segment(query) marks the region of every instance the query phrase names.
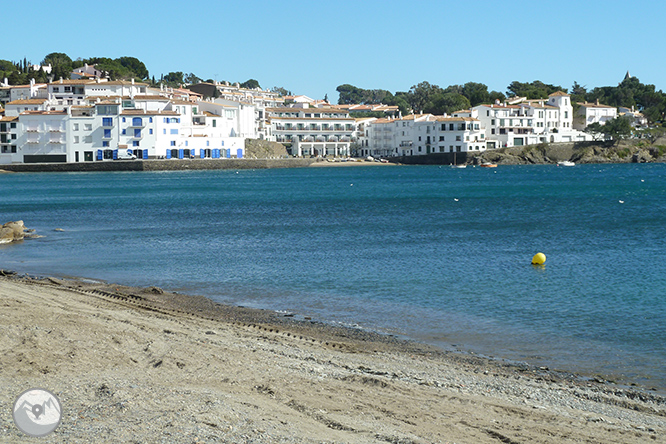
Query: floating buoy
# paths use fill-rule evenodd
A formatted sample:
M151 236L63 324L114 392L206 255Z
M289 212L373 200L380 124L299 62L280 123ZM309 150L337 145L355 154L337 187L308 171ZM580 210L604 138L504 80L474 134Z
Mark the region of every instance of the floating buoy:
M619 200L620 205L621 204L622 204L626 203L622 200Z
M532 265L542 265L545 263L546 259L546 258L545 254L538 252L540 253L535 254L533 258L532 259Z

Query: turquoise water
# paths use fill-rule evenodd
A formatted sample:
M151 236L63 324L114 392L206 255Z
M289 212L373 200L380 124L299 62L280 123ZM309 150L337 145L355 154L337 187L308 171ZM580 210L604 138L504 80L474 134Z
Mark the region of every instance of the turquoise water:
M639 165L583 165L570 168L542 166L455 169L433 166L374 167L184 172L1 174L0 221L21 220L47 237L0 247L0 267L37 274L74 275L139 286L156 285L178 291L203 294L221 302L294 312L319 319L399 334L442 346L567 370L614 376L666 389L666 276L663 255L666 250L666 164ZM530 266L531 257L539 250L548 256L545 267Z

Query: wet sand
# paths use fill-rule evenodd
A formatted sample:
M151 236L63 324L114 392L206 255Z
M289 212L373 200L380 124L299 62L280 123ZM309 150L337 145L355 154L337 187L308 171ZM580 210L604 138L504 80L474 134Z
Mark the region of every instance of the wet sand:
M650 392L583 380L575 376L526 366L511 366L469 355L445 352L425 345L360 330L342 328L267 311L225 306L204 298L169 293L157 288L133 288L74 280L0 275L0 323L2 359L0 363L0 442L15 442L26 438L12 423L11 404L27 388L43 387L57 394L63 406L62 424L41 442L123 442L390 443L666 443L666 400Z

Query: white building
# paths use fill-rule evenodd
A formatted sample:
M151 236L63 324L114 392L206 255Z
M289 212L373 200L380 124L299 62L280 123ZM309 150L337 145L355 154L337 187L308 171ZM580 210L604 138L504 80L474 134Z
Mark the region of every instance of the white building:
M14 163L111 161L123 157L122 152L130 152L140 159L155 158L215 158L244 157L244 140L253 134L255 110L253 106L239 103L224 104L201 101L196 102L173 99L159 95L146 95L146 84L130 82L106 82L81 80L58 81L47 86L48 98L16 100L8 103L0 125L0 164Z
M370 124L369 137L369 146L362 149L362 154L377 157L408 156L415 156L439 153L457 153L480 152L486 150L485 133L482 128L479 120L471 117L436 116L430 114L408 115L398 119L378 119Z
M608 121L617 117L618 112L617 108L610 106L599 104L598 99L595 103L579 103L579 108L576 116L574 119L573 125L575 129L583 131L588 126L593 123L598 123L603 126Z
M628 117L631 121L631 125L634 127L648 127L648 121L646 117L640 112L635 110L633 106L631 108L623 107L619 107L618 110L619 115Z
M354 119L349 116L348 112L329 107L325 108L291 107L280 107L266 109L270 121L272 137L278 142L284 143L291 155L299 157L313 157L338 156L346 157L351 155L351 145L354 141L354 135L356 128Z
M569 142L591 140L591 136L573 128L573 109L569 95L563 92L557 92L550 95L548 99L530 100L519 100L514 104L498 103L490 105L479 105L472 108L471 116L478 119L485 130L485 136L488 149L536 144L540 143Z

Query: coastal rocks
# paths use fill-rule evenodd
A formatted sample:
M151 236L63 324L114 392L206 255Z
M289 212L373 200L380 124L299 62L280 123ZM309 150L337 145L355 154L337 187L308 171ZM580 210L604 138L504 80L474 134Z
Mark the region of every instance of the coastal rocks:
M635 163L645 163L650 162L653 160L653 156L646 150L641 150L633 154L631 162Z
M25 236L26 228L22 220L5 223L0 230L0 243L8 243L23 240Z
M13 242L18 241L25 239L37 238L44 237L34 233L35 229L27 229L24 224L22 220L17 221L13 221L5 223L0 230L0 244Z
M504 165L547 164L554 164L561 161L572 161L578 164L639 163L658 162L666 162L666 145L648 145L643 142L638 142L631 140L617 143L601 142L559 143L544 143L536 145L502 148L486 151L473 158L470 163L479 165L485 162Z

